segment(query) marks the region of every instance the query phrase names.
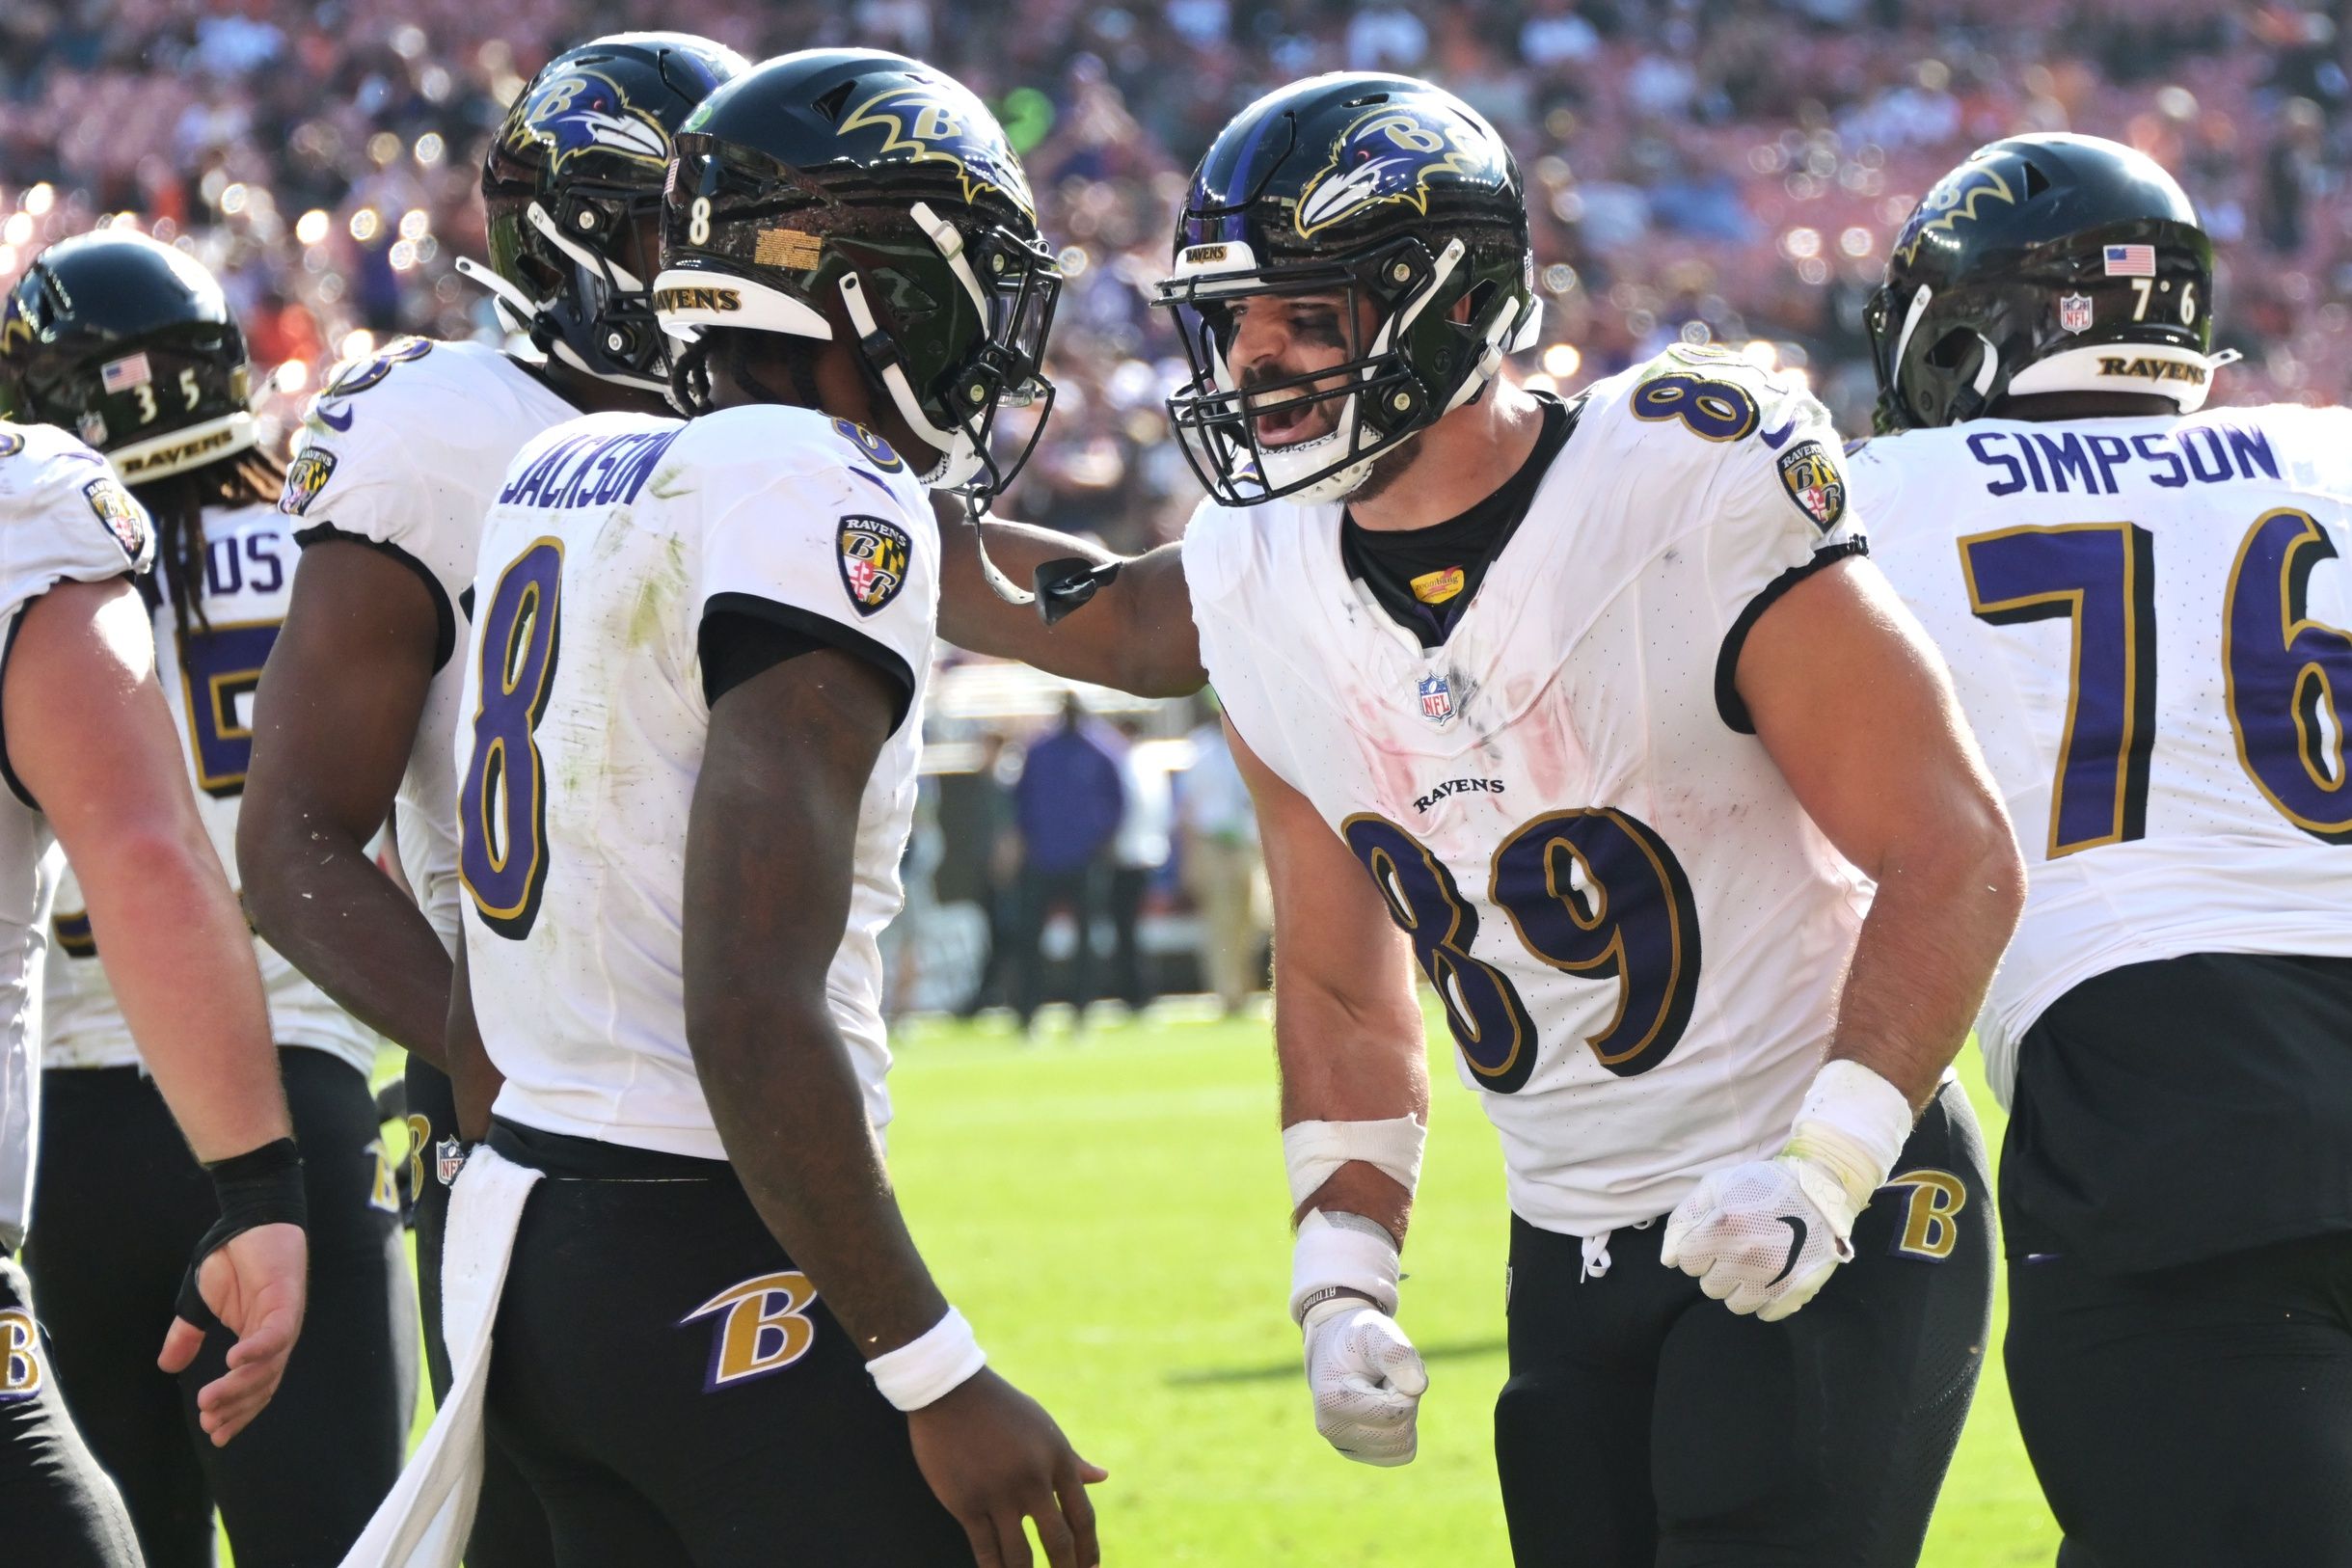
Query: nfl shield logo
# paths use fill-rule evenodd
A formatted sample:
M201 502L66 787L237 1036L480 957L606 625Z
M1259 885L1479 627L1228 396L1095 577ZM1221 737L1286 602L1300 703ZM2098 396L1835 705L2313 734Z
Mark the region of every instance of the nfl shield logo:
M1421 716L1432 722L1442 724L1452 716L1454 709L1447 679L1440 675L1431 675L1419 680L1418 689Z
M438 1142L435 1149L437 1179L445 1186L452 1185L458 1176L466 1159L466 1150L458 1138L451 1137Z
M2077 293L2061 297L2059 304L2059 319L2063 330L2069 334L2079 334L2092 327L2094 316L2093 303L2089 296Z

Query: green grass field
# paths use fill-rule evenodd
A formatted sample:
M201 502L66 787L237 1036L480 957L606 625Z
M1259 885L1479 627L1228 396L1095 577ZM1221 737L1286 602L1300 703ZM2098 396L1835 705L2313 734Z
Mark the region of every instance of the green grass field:
M1113 1472L1096 1493L1107 1562L1119 1568L1297 1562L1455 1568L1508 1562L1491 1455L1491 1401L1504 1379L1502 1291L1506 1218L1498 1141L1436 1043L1431 1141L1406 1260L1411 1274L1400 1316L1430 1364L1418 1461L1401 1471L1373 1470L1339 1458L1314 1433L1300 1373L1297 1333L1284 1313L1288 1246L1268 1025L1149 1020L1019 1043L1003 1025L917 1023L901 1032L892 1162L918 1241L1003 1371L1046 1402L1083 1453ZM2050 1563L2058 1538L2016 1438L1997 1352L1991 1355L1923 1561L1932 1568ZM2000 1121L1972 1047L1962 1065L1994 1148Z
M974 1322L997 1367L1048 1405L1082 1452L1113 1473L1095 1492L1110 1568L1294 1563L1478 1568L1509 1561L1491 1458L1491 1401L1504 1379L1502 1284L1506 1216L1498 1143L1471 1095L1457 1087L1441 1032L1432 1047L1433 1126L1407 1259L1411 1276L1400 1315L1430 1365L1418 1461L1403 1470L1375 1470L1341 1459L1315 1435L1304 1392L1296 1332L1284 1316L1288 1250L1269 1025L1154 1016L1069 1035L1050 1013L1037 1043L1023 1045L1004 1022L912 1022L899 1030L891 1161L915 1234L950 1295ZM2058 1539L2014 1431L1998 1353L1992 1353L1922 1562L1933 1568L2051 1563ZM1961 1064L1992 1148L2002 1123L1971 1047Z

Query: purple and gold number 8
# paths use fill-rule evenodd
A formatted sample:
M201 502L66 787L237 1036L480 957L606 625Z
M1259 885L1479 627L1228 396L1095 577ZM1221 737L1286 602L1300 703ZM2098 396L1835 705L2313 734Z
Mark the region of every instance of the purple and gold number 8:
M552 688L558 654L562 545L552 537L537 540L503 570L484 614L471 760L460 789L461 878L482 920L497 933L520 941L534 924L549 869L544 826L545 778L533 734Z
M1701 963L1700 936L1692 892L1675 855L1650 827L1626 813L1609 807L1554 812L1527 823L1505 841L1494 857L1490 898L1508 916L1524 945L1543 962L1574 975L1618 981L1618 1009L1585 1042L1609 1072L1628 1077L1653 1068L1672 1051L1690 1022Z
M1752 396L1736 383L1673 372L1641 384L1631 400L1636 417L1646 421L1680 420L1690 431L1710 441L1730 442L1745 438L1757 428L1760 414Z
M1417 961L1441 1000L1451 1035L1481 1087L1496 1094L1515 1094L1528 1079L1538 1055L1534 1024L1508 976L1470 955L1479 926L1473 904L1463 898L1448 868L1409 833L1382 817L1358 814L1341 824L1342 838L1372 878L1394 922L1407 933Z

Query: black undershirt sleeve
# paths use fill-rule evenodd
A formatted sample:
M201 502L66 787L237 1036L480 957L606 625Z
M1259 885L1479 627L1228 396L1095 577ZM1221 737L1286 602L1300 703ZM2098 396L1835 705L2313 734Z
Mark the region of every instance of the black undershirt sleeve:
M913 674L893 651L844 624L770 601L744 595L724 594L714 597L698 627L698 642L706 702L714 707L725 692L779 663L812 651L833 647L867 661L888 677L897 689L892 716L893 732L905 719L913 695Z

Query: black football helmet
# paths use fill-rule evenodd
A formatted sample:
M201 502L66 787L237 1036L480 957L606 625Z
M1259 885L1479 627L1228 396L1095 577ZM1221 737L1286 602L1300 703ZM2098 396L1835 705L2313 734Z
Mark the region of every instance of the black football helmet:
M716 42L683 33L630 33L601 38L555 56L524 89L492 140L481 176L491 267L460 258L458 268L491 289L505 328L529 337L541 351L599 378L653 392L667 391L664 343L652 316L647 282L625 261L627 238L638 220L658 211L673 133L711 91L747 68L743 57ZM647 254L636 264L650 271L654 257Z
M1018 159L994 117L967 88L928 65L883 51L846 49L801 51L765 62L714 94L680 132L667 200L655 310L665 331L685 338L708 329L757 331L829 340L844 320L874 389L940 456L921 477L928 486L987 499L1010 482L1041 434L1053 391L1041 366L1062 276L1038 229L1034 203ZM992 455L988 442L999 408L1041 404L1031 440L1006 463ZM691 413L707 408L707 389L688 355L673 396Z
M2237 356L2212 356L2212 248L2184 191L2155 161L2132 149L2095 137L2051 133L2013 137L1981 148L1932 188L1894 238L1883 283L1865 309L1879 391L1875 422L1879 433L1955 423L1980 417L2004 396L2084 391L2168 396L2185 415L2203 405L2214 370Z
M1191 465L1218 501L1240 506L1285 496L1307 503L1342 498L1362 483L1375 459L1479 393L1507 354L1533 345L1540 328L1524 182L1512 155L1486 120L1454 96L1419 79L1340 72L1305 80L1257 100L1226 125L1197 169L1179 215L1172 274L1157 285L1153 304L1176 311L1194 377L1169 400L1170 415ZM1347 296L1352 350L1340 366L1240 389L1229 366L1231 300L1246 295L1331 292ZM1290 446L1263 446L1246 405L1268 397L1293 405L1338 400L1331 434ZM1368 339L1354 338L1355 304L1367 299L1373 308ZM1338 375L1343 385L1313 389Z
M253 448L259 438L252 409L255 379L243 336L215 277L190 255L129 230L100 230L60 241L36 256L0 309L0 375L12 418L67 428L108 457L125 483L147 483Z

